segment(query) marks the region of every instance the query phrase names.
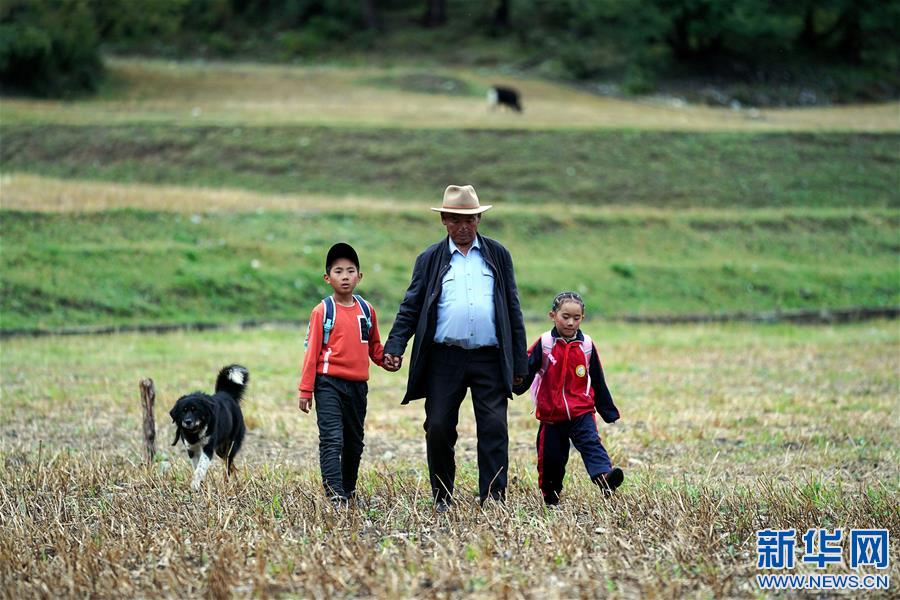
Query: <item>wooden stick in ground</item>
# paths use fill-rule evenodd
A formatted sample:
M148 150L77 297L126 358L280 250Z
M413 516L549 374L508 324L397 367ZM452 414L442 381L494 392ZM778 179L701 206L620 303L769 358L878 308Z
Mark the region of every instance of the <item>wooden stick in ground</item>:
M155 391L154 383L152 379L145 379L140 382L141 400L143 411L143 431L146 459L148 464L152 464L156 453L156 448L155 444L156 434L154 415Z

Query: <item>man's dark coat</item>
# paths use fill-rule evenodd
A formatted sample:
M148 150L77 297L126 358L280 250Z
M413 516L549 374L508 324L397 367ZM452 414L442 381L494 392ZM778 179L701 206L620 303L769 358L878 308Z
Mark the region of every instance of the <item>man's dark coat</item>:
M404 354L409 338L416 335L409 363L408 385L403 404L425 397L426 384L425 380L427 353L433 342L437 323L437 308L442 289L442 281L450 266L451 256L447 238L429 247L417 257L409 286L384 348L385 353L397 356ZM478 235L482 256L494 273L494 297L496 333L501 353L501 375L508 397L512 397L513 375L525 376L528 372L524 323L519 302L511 256L507 249L495 240Z

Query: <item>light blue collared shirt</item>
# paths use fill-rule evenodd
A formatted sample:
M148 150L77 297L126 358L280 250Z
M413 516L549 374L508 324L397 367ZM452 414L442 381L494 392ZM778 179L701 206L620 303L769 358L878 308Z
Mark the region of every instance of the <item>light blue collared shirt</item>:
M497 346L494 303L494 272L484 259L477 236L467 254L463 255L453 241L449 239L449 248L451 255L450 268L442 279L442 290L438 305L437 316L437 326L434 341L438 343L445 343L469 349L487 346Z

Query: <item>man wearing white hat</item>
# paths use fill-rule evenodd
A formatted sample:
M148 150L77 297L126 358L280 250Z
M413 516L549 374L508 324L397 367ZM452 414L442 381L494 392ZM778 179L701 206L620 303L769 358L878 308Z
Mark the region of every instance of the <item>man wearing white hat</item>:
M409 286L385 346L385 363L398 369L410 337L415 336L410 363L408 385L403 403L425 397L425 424L427 453L433 497L438 511L446 511L452 501L455 475L454 450L459 409L467 389L471 391L478 435L479 496L482 502L489 498L504 500L507 481L508 455L507 405L514 383L519 385L527 371L525 328L519 303L512 260L508 250L498 242L477 233L482 213L490 209L491 205L481 206L473 186L450 186L445 189L442 206L430 209L439 213L449 236L430 247L417 257Z

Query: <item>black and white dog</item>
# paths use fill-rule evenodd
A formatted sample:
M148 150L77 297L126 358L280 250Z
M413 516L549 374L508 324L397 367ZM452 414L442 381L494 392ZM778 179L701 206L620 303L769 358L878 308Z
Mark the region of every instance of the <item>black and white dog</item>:
M504 106L521 113L523 110L520 100L520 93L514 88L494 85L488 92L487 96L489 105L492 109L498 106Z
M225 367L219 372L215 386L215 392L212 396L198 391L181 397L169 413L177 427L173 447L181 439L188 447L188 455L193 463L194 470L191 488L198 491L211 462L214 451L226 464L226 478L234 472L234 458L240 449L245 435L245 425L239 403L249 381L249 372L244 366L233 364Z

